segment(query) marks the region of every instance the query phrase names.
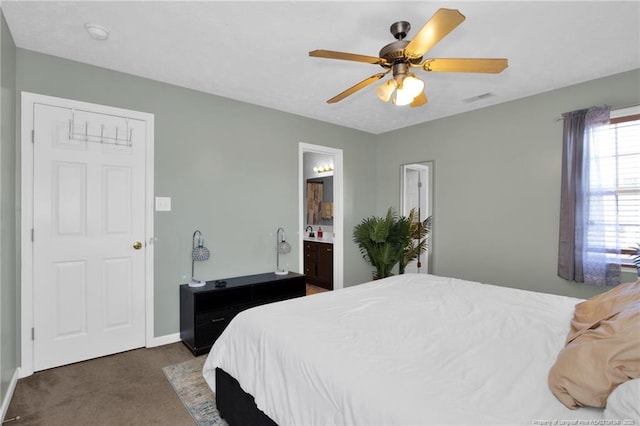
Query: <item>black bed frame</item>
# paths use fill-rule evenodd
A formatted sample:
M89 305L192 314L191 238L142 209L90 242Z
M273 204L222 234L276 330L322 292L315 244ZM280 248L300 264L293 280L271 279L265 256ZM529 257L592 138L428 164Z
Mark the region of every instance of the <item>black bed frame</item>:
M258 426L277 426L277 424L256 406L254 397L242 390L237 380L220 368L216 368L215 372L216 390L215 394L217 407L220 414L227 422L231 426L245 425Z

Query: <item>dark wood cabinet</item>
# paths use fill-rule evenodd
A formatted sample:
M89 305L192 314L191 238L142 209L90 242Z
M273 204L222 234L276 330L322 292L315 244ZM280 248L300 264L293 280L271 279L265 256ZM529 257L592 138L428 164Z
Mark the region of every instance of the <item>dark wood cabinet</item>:
M316 274L317 252L317 244L313 242L308 241L304 241L304 272L308 283L313 284L317 281Z
M306 294L305 276L291 272L286 275L278 275L269 273L223 279L227 282L225 287L215 287L215 281L207 281L206 285L198 288L190 287L186 284L180 285L180 338L195 356L209 352L213 344L235 315L245 309L264 304L302 296Z
M310 241L304 241L304 270L308 283L331 290L333 289L333 244Z

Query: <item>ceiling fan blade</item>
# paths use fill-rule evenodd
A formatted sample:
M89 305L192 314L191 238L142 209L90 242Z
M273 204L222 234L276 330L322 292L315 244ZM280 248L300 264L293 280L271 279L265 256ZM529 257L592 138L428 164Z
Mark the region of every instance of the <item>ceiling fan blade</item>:
M325 50L315 50L309 52L309 56L314 57L333 59L345 60L368 63L373 64L389 64L386 60L382 58L370 56L355 54L342 52Z
M421 57L443 38L465 20L465 16L455 9L446 9L442 8L437 11L415 36L404 49L405 56L410 59L416 59Z
M379 73L367 78L344 91L337 95L326 101L330 104L338 102L354 93L371 84L385 76L388 73L387 72Z
M475 59L469 58L465 58L447 59L440 58L436 59L429 59L424 62L422 66L425 71L444 72L488 73L499 73L508 67L508 60L500 58L479 58Z
M427 103L429 101L428 100L424 91L414 98L414 99L410 105L410 107L418 107L423 105Z

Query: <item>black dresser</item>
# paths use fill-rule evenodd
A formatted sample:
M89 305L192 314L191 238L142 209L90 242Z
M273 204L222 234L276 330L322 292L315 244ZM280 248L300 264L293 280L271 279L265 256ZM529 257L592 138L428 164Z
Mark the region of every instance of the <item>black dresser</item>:
M207 281L204 287L190 287L186 284L180 285L180 338L195 356L209 352L213 344L235 315L243 310L263 304L304 296L306 292L305 275L290 272L286 275L277 275L273 272L261 274L223 279L227 285L223 287L215 287L215 281Z

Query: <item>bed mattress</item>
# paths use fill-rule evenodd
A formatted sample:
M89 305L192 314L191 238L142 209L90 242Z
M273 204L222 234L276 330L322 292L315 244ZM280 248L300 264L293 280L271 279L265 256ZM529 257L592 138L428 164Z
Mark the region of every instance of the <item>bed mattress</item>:
M280 425L412 425L435 424L550 424L554 421L572 419L595 420L603 418L602 410L589 408L569 410L554 397L547 385L547 375L564 343L574 308L582 299L533 292L425 274L404 274L339 290L253 308L238 314L215 343L205 363L203 375L215 392L215 368L220 367L237 379L244 391L254 396L257 407Z

